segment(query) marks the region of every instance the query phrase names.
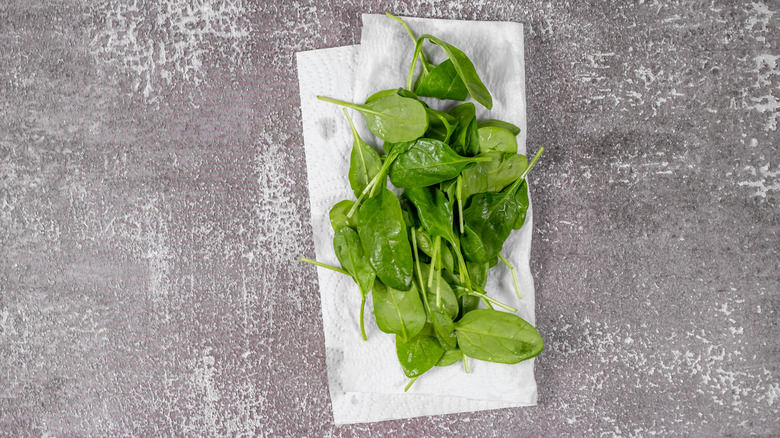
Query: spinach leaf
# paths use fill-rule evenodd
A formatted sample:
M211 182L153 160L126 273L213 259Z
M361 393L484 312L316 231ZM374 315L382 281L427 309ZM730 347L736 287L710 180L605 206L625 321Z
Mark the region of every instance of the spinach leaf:
M443 192L435 187L412 187L405 190L404 195L416 208L417 214L422 225L426 232L432 237L440 236L446 239L454 246L459 245L459 240L453 228L454 219L452 203L447 198Z
M378 328L383 332L396 335L406 342L418 334L425 325L426 313L418 292L414 285L407 291L397 290L386 285L377 279L372 289L372 297L375 317Z
M393 289L408 290L411 286L413 271L413 262L410 245L399 201L389 189L382 189L378 196L370 198L359 207L358 214L358 231L365 253L378 278Z
M350 185L357 199L369 183L379 172L382 166L382 161L376 150L361 139L357 131L351 118L345 109L343 109L351 128L353 136L353 146L350 159L350 165L348 175Z
M518 149L516 136L504 128L492 126L478 128L479 142L480 153L499 152L516 154Z
M454 330L454 324L452 319L444 309L437 308L435 305L431 305L429 314L431 323L433 327L436 338L439 341L440 345L446 349L451 349L457 347L457 337Z
M348 200L343 200L334 205L329 212L329 217L331 225L334 230L335 231L342 227L346 227L357 228L357 217L353 215L352 217L347 216L348 212L354 206L354 201Z
M488 263L476 263L467 261L466 264L472 284L476 285L481 288L483 288L486 286L489 268L490 267Z
M454 69L463 82L469 94L474 100L478 102L488 109L492 109L492 98L489 92L479 77L473 64L469 58L461 51L455 47L429 34L425 34L418 38L408 76L407 89L412 89L412 79L418 56L421 53L423 41L427 39L442 48L452 62Z
M538 331L530 324L518 316L510 313L484 309L477 309L468 313L455 324L455 328L459 347L465 355L478 359L494 362L512 364L535 357L542 351L544 343Z
M474 156L479 152L480 148L479 144L478 125L476 118L476 110L473 103L469 102L453 107L449 113L459 122L451 138L452 149L461 156Z
M364 318L366 298L368 293L372 289L376 276L368 261L366 260L358 233L353 228L347 227L342 227L335 231L333 242L334 250L342 268L349 272L352 277L357 284L361 293L360 322L361 333L364 340L366 339L364 324Z
M497 257L519 216L521 207L516 195L518 189L544 149L542 146L520 177L509 187L498 193L482 193L474 195L468 208L464 210L465 233L461 236L461 244L463 255L469 261L481 263L487 262Z
M396 344L397 356L406 376L410 378L418 377L433 367L439 360L443 354L444 350L435 337L425 333L422 333L407 341L396 335Z
M462 195L465 201L473 195L477 193L494 192L498 192L519 178L528 166L528 161L525 156L517 154L505 154L494 152L495 153L480 154L479 157L489 157L493 160L486 162L480 162L470 167L464 169L462 173Z
M402 188L421 187L433 185L454 178L468 165L475 162L491 160L489 158L473 157L465 157L458 155L445 143L438 140L421 138L416 141L407 149L399 154L390 167L389 172L390 181L397 187Z
M530 204L528 190L528 185L524 182L519 189L516 195L517 201L520 205L520 209L518 217L513 227L514 230L519 230L523 226L526 216L528 208Z
M402 88L398 88L396 89L390 89L378 91L367 98L365 103L369 103L384 97L394 94L400 95L400 96L414 99L419 100L417 95L413 92ZM423 106L427 108L428 106L425 102L419 101Z
M421 72L415 83L414 92L420 96L431 97L443 100L452 100L463 101L468 97L469 93L465 83L458 73L452 60L448 59L426 72Z
M423 135L429 125L424 105L418 100L401 96L396 93L390 93L382 97L362 105L346 102L321 96L317 99L351 108L361 112L365 117L367 126L369 130L383 140L391 142L399 142L412 141Z
M458 120L446 113L430 108L426 108L429 124L428 129L424 135L427 138L432 138L447 143L458 125Z
M478 122L478 128L489 127L497 127L505 129L511 132L515 136L519 135L522 130L518 127L510 123L504 121L492 119L484 120Z
M446 350L438 361L435 366L440 367L444 367L449 366L456 363L464 358L463 352L460 349L456 348L454 349Z

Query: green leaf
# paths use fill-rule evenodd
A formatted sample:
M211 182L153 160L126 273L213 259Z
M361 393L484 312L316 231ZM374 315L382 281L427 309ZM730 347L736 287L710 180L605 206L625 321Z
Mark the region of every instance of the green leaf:
M426 319L426 313L417 289L414 285L407 291L398 290L387 286L380 281L375 281L372 291L372 297L375 317L378 328L385 333L396 334L403 340L407 341L417 335L425 325Z
M378 278L387 285L395 289L408 290L412 284L413 262L406 226L398 199L389 189L382 189L377 196L368 199L358 208L358 231L365 253Z
M478 122L478 128L489 127L497 127L505 129L511 132L515 136L519 135L521 129L515 125L504 121L492 119L483 120Z
M513 229L518 230L522 227L525 221L528 207L529 207L530 203L527 183L524 182L519 189L516 195L517 202L519 203L520 207L518 218L515 222Z
M431 97L443 100L452 100L463 101L468 97L469 92L463 80L458 73L451 59L448 59L437 66L430 70L426 74L422 71L415 84L414 91L419 96Z
M446 113L436 110L430 108L426 108L428 115L429 124L428 129L424 135L425 138L432 138L447 143L458 125L458 120Z
M453 206L444 193L435 187L412 187L405 190L404 195L415 207L420 221L427 234L432 238L439 236L447 240L455 247L459 245L459 239L453 228L454 222Z
M489 263L476 263L467 261L466 264L472 284L479 286L480 288L484 288L487 282L488 272L490 267Z
M364 115L368 129L380 138L386 141L395 143L415 140L424 134L428 126L428 120L424 105L417 99L403 97L396 93L388 93L388 94L362 105L346 102L321 96L317 99L351 108L360 111Z
M457 337L454 330L454 324L452 319L444 309L440 309L434 306L430 306L430 319L437 339L442 347L446 349L451 349L457 347Z
M446 350L435 366L440 367L445 367L454 364L463 359L463 353L460 349L456 348L450 350Z
M463 170L462 174L462 194L465 203L473 194L489 192L499 192L519 178L528 166L528 161L525 156L517 154L505 154L494 152L495 153L480 154L479 157L490 157L492 161L480 162Z
M430 186L456 177L467 165L476 162L488 160L476 157L469 158L458 155L446 144L438 140L422 138L416 141L406 150L398 155L390 167L389 172L390 181L397 187L406 188Z
M457 317L452 319L461 318L470 311L477 309L480 301L478 297L469 294L465 284L460 282L459 278L452 273L447 271L442 271L442 277L451 287L457 299L459 307L459 313ZM468 266L470 262L466 262Z
M376 276L373 270L364 255L360 239L357 233L353 228L344 226L335 231L333 242L334 250L341 265L352 277L361 292L360 323L361 334L364 340L366 339L364 324L364 319L366 296L373 287Z
M414 92L407 90L403 88L398 88L396 89L390 89L378 91L367 98L365 103L369 103L390 95L395 94L405 97L414 99L418 100L418 96ZM421 101L419 102L427 108L427 104Z
M417 59L421 52L423 43L426 39L441 47L452 62L453 67L463 82L467 90L468 94L487 109L492 109L492 98L489 92L479 77L473 64L469 58L460 50L453 46L431 35L426 34L419 37L416 45L414 55L410 68L407 88L411 90L412 80L411 80L417 61Z
M461 247L464 258L470 261L480 263L491 261L496 258L519 216L521 207L516 195L520 185L524 183L527 173L531 170L543 151L544 147L540 147L533 159L518 179L510 186L498 193L480 193L473 196L468 207L464 211L465 232L461 238Z
M354 206L354 201L348 200L343 200L334 205L329 212L329 217L331 225L334 230L335 231L342 227L346 227L357 228L357 216L353 215L351 218L347 216L348 212Z
M494 362L512 364L535 357L543 350L544 343L538 331L526 321L514 314L486 309L476 309L466 314L455 326L459 347L467 356L482 360Z
M342 227L335 231L333 242L334 251L343 269L349 272L359 287L363 296L367 295L371 289L375 278L375 273L365 257L360 238L354 229L347 227Z
M479 144L478 125L476 118L476 110L473 103L469 102L453 107L449 113L459 122L451 138L452 149L461 156L473 156L477 154L480 148Z
M499 254L519 215L519 206L515 194L516 187L514 185L499 193L482 193L474 195L468 208L464 209L464 217L465 231L461 238L461 245L464 258L469 261L479 263L487 262Z
M443 354L444 350L435 337L422 333L408 341L404 341L402 337L396 336L396 344L397 356L406 376L410 378L416 377L421 375L432 368L439 360Z
M499 152L508 153L517 154L518 147L516 137L512 132L503 128L494 126L490 126L486 127L478 128L479 142L479 147L480 153Z
M358 198L369 183L379 172L382 166L382 161L375 149L362 140L345 108L344 111L350 125L353 136L353 146L350 159L350 165L348 175L349 182L355 196Z

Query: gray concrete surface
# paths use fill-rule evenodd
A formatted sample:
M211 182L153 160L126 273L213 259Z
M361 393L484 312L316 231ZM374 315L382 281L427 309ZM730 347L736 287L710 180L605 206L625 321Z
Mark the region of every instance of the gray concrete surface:
M780 436L780 130L780 8L777 2L522 2L486 0L467 7L431 0L371 2L257 2L233 0L0 1L0 436L487 436ZM360 13L385 11L414 16L526 22L529 146L546 145L549 151L534 172L535 229L532 268L536 279L538 328L548 344L537 363L539 407L464 414L334 428L326 385L323 339L315 272L294 260L312 251L294 52L358 42Z

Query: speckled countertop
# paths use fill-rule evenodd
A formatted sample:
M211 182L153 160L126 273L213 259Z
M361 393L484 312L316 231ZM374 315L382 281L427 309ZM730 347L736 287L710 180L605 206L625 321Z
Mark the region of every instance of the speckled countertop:
M780 32L780 8L776 2L548 2L480 1L470 7L443 1L254 2L235 0L40 1L0 1L0 436L589 436L780 436ZM537 322L547 344L536 365L539 406L334 428L327 388L319 297L314 270L294 259L313 254L294 52L357 43L361 13L386 11L415 16L525 22L529 145L549 147L534 176L535 228L532 267L537 287Z

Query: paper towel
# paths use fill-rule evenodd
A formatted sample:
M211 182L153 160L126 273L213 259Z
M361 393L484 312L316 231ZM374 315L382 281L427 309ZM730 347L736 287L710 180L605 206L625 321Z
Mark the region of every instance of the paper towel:
M362 341L359 329L360 294L350 278L329 270L318 269L326 347L326 362L335 423L342 424L518 406L535 405L537 395L533 372L533 360L514 365L496 364L471 360L471 374L465 374L461 365L433 369L420 377L408 393L402 391L407 382L395 355L394 337L378 331L369 310L364 317L368 341ZM404 87L414 45L399 23L383 15L364 15L361 45L297 53L304 137L316 258L325 263L338 265L332 246L333 233L328 220L329 209L341 199L354 199L347 178L352 139L348 124L340 108L316 99L317 94L358 103L377 90ZM477 104L479 118L496 118L514 123L523 130L518 138L520 154L525 152L525 99L522 25L513 23L410 19L406 21L416 34L430 33L463 50L474 62L480 76L493 95L494 109L488 113ZM501 265L493 269L486 288L491 295L518 308L518 315L534 324L534 293L529 264L532 222L530 208L525 226L511 235L503 252L515 265L523 293L523 300L516 299L510 272ZM352 116L366 140L379 144L366 129L359 114ZM428 58L438 62L443 59L426 45Z

